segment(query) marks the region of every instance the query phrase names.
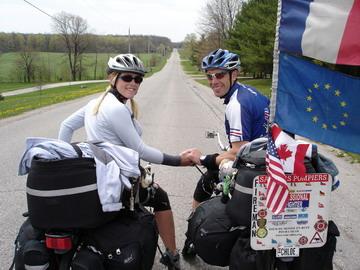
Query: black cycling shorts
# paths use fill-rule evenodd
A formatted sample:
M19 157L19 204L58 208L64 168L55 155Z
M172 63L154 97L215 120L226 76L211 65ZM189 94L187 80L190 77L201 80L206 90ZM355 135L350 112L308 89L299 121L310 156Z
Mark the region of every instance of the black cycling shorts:
M171 207L169 199L167 194L166 191L156 184L154 184L153 187L153 191L148 191L147 189L140 187L139 194L140 204L141 202L144 206L148 206L153 208L155 213L156 212L161 211L171 210Z
M203 175L200 178L195 189L193 197L197 202L202 202L208 200L211 196L214 190L215 185L219 182L218 175L219 171L217 170L213 170L215 171L208 171Z

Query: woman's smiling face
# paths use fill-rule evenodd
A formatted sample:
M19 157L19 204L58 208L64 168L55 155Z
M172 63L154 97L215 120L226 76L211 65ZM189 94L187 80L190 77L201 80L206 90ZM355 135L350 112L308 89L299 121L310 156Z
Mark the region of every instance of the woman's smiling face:
M116 88L119 93L126 98L129 99L133 98L137 93L143 77L141 75L134 73L129 72L125 72L120 74L116 82Z

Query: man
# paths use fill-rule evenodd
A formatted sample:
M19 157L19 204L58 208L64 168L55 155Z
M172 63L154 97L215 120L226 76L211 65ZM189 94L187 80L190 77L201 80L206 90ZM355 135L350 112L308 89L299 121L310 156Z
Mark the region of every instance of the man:
M206 174L200 178L196 187L194 194L192 207L194 209L202 202L210 198L213 192L214 185L218 180L218 167L221 161L225 159L235 160L236 155L241 146L250 141L266 135L266 129L269 112L269 99L261 94L254 88L237 82L240 66L240 60L238 55L223 49L217 49L202 59L202 69L206 74L207 78L215 96L224 100L225 107L225 127L230 146L229 150L220 154L203 155L199 150L193 149L189 156L195 164L202 165L207 168ZM184 257L193 255L191 249L189 240L186 240L183 250Z

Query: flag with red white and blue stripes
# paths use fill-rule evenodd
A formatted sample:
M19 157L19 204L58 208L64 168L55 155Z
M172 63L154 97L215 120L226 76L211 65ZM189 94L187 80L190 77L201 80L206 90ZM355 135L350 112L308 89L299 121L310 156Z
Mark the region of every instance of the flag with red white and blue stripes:
M271 132L268 136L267 150L266 155L266 167L268 176L269 176L267 184L266 204L267 208L275 214L283 212L285 208L288 201L289 190L287 185L286 178L281 161L276 148Z
M296 53L330 63L336 64L355 65L360 65L360 0L340 0L336 1L324 0L281 0L281 16L279 32L279 50L285 52Z
M267 173L269 177L267 188L266 204L268 209L270 209L273 213L278 214L284 210L288 201L289 192L285 173L289 173L303 177L305 176L306 170L304 163L305 157L311 158L312 154L312 144L300 141L294 139L280 128L277 124L272 124L269 131L267 147L266 162Z

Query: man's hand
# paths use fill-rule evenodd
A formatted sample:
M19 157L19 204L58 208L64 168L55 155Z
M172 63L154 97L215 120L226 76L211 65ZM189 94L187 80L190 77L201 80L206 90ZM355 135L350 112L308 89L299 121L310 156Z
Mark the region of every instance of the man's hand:
M184 151L180 153L181 161L181 166L192 166L195 164L200 164L200 159L199 158L201 154L201 153L198 149L192 148L190 149L184 150ZM199 163L197 163L197 159L198 161ZM200 153L199 155L197 154Z
M188 165L184 165L182 166L196 165L194 164L200 165L200 156L202 155L200 151L201 150L199 150L195 148L191 148L186 150L181 153L180 154L182 162L190 162L190 164L186 163Z

